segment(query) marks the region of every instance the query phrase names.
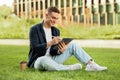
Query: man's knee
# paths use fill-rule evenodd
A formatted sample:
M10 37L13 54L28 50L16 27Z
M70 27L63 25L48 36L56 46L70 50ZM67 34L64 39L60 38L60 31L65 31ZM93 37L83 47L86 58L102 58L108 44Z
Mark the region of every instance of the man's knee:
M80 47L77 42L73 41L70 43L70 46L74 47L78 46L77 47L79 46Z
M49 62L50 58L46 56L43 56L41 59L41 63L45 64Z
M34 68L38 69L43 66L47 64L49 61L49 57L45 56L41 57L40 57L35 61Z

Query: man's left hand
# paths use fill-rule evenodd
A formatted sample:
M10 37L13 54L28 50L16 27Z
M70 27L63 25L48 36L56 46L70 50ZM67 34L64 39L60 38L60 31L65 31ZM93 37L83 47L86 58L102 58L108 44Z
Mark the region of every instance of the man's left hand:
M59 50L59 51L63 53L66 49L67 45L64 45L66 44L62 41L60 42L59 43L57 46Z

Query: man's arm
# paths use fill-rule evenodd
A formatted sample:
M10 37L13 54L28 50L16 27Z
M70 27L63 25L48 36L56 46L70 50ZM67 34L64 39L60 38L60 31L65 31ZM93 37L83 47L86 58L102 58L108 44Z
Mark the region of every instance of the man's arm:
M29 35L30 39L30 45L34 50L36 53L41 53L41 51L45 51L47 46L47 45L44 41L42 36L40 36L40 39L39 36L40 34L37 33L37 31L36 27L32 27L30 31L30 37ZM42 55L44 55L43 53Z

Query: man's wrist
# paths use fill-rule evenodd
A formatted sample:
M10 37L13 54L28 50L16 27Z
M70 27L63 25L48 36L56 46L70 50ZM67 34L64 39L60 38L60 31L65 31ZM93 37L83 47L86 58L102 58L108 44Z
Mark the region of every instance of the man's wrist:
M50 42L51 46L54 45L53 41Z
M47 48L53 45L53 42L51 41L47 43Z

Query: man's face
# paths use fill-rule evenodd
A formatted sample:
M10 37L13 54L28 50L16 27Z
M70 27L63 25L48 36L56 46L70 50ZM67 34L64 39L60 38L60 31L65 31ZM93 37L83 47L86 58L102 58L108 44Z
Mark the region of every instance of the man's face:
M46 19L49 25L50 26L54 26L58 21L59 17L59 13L54 12L50 12L52 13L46 14Z

